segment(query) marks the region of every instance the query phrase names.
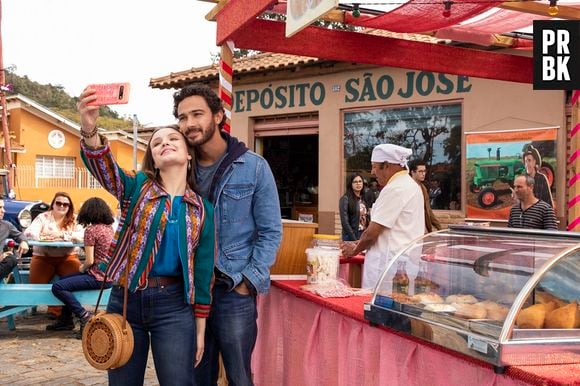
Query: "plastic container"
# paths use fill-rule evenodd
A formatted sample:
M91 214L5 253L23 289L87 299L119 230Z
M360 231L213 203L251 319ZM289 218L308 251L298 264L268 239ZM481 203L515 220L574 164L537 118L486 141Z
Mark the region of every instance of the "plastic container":
M328 235L314 234L311 244L311 248L306 249L306 253L307 257L306 261L307 275L307 284L328 284L333 282L337 279L339 268L339 260L341 255L340 244L340 236Z

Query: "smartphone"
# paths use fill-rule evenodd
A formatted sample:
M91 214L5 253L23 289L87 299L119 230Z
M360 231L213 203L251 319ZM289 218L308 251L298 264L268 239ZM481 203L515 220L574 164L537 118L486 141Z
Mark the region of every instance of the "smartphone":
M97 98L95 101L89 103L89 105L101 105L124 104L128 103L129 99L130 87L130 83L110 83L106 84L94 84L89 86L89 87L96 90L95 96L96 94Z

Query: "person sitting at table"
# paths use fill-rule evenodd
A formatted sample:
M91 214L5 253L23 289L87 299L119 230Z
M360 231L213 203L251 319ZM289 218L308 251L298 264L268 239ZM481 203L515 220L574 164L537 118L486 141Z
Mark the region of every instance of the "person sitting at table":
M85 259L78 272L62 278L52 285L52 293L65 304L62 311L62 320L71 320L71 312L80 320L80 330L77 338L81 338L84 327L93 314L84 308L75 297L73 291L100 289L106 276L100 268L101 263L108 263L108 252L114 233L112 225L114 221L113 214L106 202L102 198L94 197L84 202L77 216L77 222L85 227L84 240ZM52 326L48 326L47 329L58 329L58 321ZM110 288L110 280L108 279L103 288Z
M53 198L49 210L38 215L24 233L25 237L29 240L42 241L66 241L83 240L83 227L75 223L74 206L69 194L65 192L57 192ZM30 284L48 284L55 275L62 277L78 272L81 263L78 257L78 248L68 247L34 246L32 255L29 280ZM60 319L59 330L74 330L74 322L71 317L67 319ZM60 318L61 307L49 306L48 313Z
M156 374L161 385L195 385L195 368L201 361L205 347L204 335L211 305L216 251L213 206L195 190L195 153L189 149L185 138L177 126L160 127L151 134L140 172L129 172L121 169L114 159L106 138L97 133L96 122L100 107L89 104L96 99L95 90L87 87L80 96L78 107L81 119L81 156L90 173L120 202L122 215L110 253L111 258L106 272L115 283L110 295L107 311L122 314L125 287L127 291L126 315L134 336L134 350L127 364L108 371L109 385L143 385L150 345L152 350Z
M0 246L4 247L8 238L12 239L19 243L17 254L19 255L24 254L30 249L22 233L11 223L3 219L5 212L5 201L0 199ZM6 250L0 254L0 279L5 278L13 269L17 264L17 258L12 250Z

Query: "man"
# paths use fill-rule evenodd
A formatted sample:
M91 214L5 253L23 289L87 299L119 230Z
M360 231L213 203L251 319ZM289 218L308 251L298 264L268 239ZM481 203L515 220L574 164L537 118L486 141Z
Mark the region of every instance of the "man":
M534 192L534 178L529 175L519 175L514 182L514 192L519 201L511 207L508 223L508 227L519 228L546 229L557 230L557 224L555 214L551 205L535 197Z
M229 385L252 385L251 372L251 356L257 336L257 325L256 294L268 292L270 281L270 267L274 262L281 239L281 217L277 189L270 167L262 157L252 152L242 143L222 130L225 117L221 101L209 87L191 84L174 94L174 114L181 130L190 145L195 149L196 157L195 169L199 193L214 204L218 254L216 261L216 280L214 285L212 306L206 330L205 355L196 372L197 385L216 385L218 373L218 354L221 353Z
M372 169L371 173L377 178L379 185L384 186L371 210L371 222L357 243L343 243L343 256L349 257L366 250L362 287L367 288L375 287L382 273L390 260L413 240L423 235L425 226L424 213L424 199L420 188L407 172L407 160L411 153L410 149L391 144L382 144L374 147L371 158Z
M549 204L552 208L554 207L553 200L548 181L546 176L538 171L540 170L542 163L541 157L538 150L531 145L529 145L523 156L523 161L525 166L526 174L530 176L534 179L534 193L535 197Z
M434 229L439 230L441 229L441 225L439 221L433 212L431 208L430 203L429 193L424 183L426 175L426 165L424 161L420 160L413 160L409 162L409 172L411 177L417 182L421 189L423 196L424 201L425 221L425 225L426 233L431 233Z
M9 238L13 239L20 244L17 251L18 255L24 254L30 249L22 234L13 224L3 219L5 212L5 204L3 200L0 200L0 247L4 249L6 241ZM9 251L2 252L0 256L0 280L7 276L17 264L17 258L10 249Z

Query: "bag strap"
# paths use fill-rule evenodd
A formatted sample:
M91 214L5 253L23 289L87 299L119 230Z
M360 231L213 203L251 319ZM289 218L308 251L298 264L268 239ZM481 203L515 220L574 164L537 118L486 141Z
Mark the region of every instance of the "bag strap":
M122 330L126 332L126 321L127 309L128 289L128 285L127 281L128 277L128 270L126 269L124 274L125 276L125 281L126 285L124 286L123 303L123 317ZM94 313L97 314L99 305L101 300L105 285L106 285L107 281L107 275L105 275L96 304Z
M141 190L143 184L147 178L143 173L138 173L135 178L136 178L137 187L134 191L131 200L129 208L128 213L131 213L131 217L125 221L132 221L133 209L140 194ZM123 298L123 318L122 329L125 333L126 329L126 319L127 309L128 289L129 285L128 278L128 267L126 266L124 271L125 281L124 291ZM99 305L101 300L105 285L106 285L108 276L108 268L105 273L104 279L102 284L95 308L95 314L97 314ZM128 254L127 256L127 262L128 260Z

